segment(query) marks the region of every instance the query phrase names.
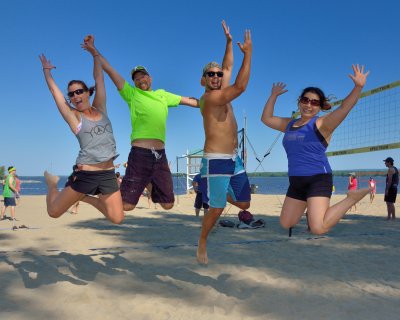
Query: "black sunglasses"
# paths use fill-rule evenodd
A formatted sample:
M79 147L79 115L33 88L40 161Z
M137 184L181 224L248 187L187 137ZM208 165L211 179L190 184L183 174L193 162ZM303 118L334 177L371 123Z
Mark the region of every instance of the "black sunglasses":
M82 89L78 89L74 91L72 91L67 93L68 97L71 98L76 94L76 95L80 95L84 93L87 90Z
M205 76L206 75L209 77L214 77L216 74L219 78L223 77L223 74L225 74L221 71L216 72L212 71L207 71L209 72L205 72Z
M299 100L299 102L305 105L307 105L309 102L311 106L319 107L320 105L320 100L314 99L310 99L307 97L301 97Z

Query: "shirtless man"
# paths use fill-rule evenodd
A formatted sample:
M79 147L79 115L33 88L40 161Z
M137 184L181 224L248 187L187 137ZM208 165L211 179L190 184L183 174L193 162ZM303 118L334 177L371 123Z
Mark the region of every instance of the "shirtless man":
M238 142L237 135L237 125L231 102L245 91L249 80L252 49L252 43L249 29L245 31L244 44L238 43L239 48L244 53L242 64L235 81L233 85L229 85L233 66L233 58L232 37L224 21L222 23L226 38L226 48L222 66L215 62L210 62L204 67L200 85L205 86L205 92L200 101L200 107L202 112L205 135L204 155L201 164L203 202L208 203L210 207L208 213L204 217L197 252L197 259L200 264L208 264L206 245L208 235L212 228L223 211L228 197L228 201L243 210L248 209L250 205L250 188L248 178L241 160L237 155Z

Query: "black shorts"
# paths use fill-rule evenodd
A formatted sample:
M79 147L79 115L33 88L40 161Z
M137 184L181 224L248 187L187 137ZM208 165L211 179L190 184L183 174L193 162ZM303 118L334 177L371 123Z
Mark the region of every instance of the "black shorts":
M194 206L197 209L201 209L203 207L204 209L208 209L209 207L209 205L207 203L203 202L202 198L202 194L201 192L197 192L196 195Z
M164 149L154 150L138 147L132 147L128 159L128 165L121 184L121 194L124 202L136 205L146 186L150 183L152 184L151 200L155 203L174 203L173 182L172 177Z
M74 173L73 176L68 185L74 190L81 193L91 195L103 194L104 195L113 193L119 190L117 179L115 173L115 168L110 170L87 171L80 170Z
M385 193L384 200L385 202L394 203L396 202L397 195L398 189L397 191L397 187L390 187L387 195Z
M332 174L319 174L311 176L290 176L289 179L290 184L286 196L303 201L307 201L307 198L312 197L324 197L331 198L332 193L333 181Z
M14 197L4 197L4 207L15 206L16 206L16 202Z

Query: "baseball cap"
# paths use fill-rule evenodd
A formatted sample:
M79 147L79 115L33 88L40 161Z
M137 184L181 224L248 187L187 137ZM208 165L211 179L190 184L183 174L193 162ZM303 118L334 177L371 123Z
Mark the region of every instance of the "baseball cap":
M146 68L143 66L139 65L135 67L131 70L131 75L132 79L134 75L136 72L141 72L147 75L150 75Z
M217 62L213 61L214 62L210 62L208 63L204 66L202 75L204 76L208 69L215 67L218 68L222 69L220 65Z
M393 163L394 161L395 160L391 157L388 157L382 161L387 162L389 162Z
M354 172L350 172L349 175L356 176L356 173Z

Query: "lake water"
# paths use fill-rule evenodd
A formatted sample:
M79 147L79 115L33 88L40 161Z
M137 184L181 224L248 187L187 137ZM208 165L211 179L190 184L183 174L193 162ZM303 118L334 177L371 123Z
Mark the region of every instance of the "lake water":
M288 187L288 177L250 177L250 184L253 184L257 186L256 193L263 194L285 194ZM33 177L35 176L19 176L22 181L21 188L21 195L45 195L47 192L47 188L45 184L43 176ZM338 194L345 194L347 191L348 177L337 176L339 177L334 177L335 193ZM186 180L182 177L173 177L174 189L175 194L182 194L186 193ZM385 177L381 176L379 177L375 177L377 182L377 193L384 193ZM368 177L359 177L359 187L362 188L368 187ZM63 188L67 178L66 176L60 176L59 188Z

